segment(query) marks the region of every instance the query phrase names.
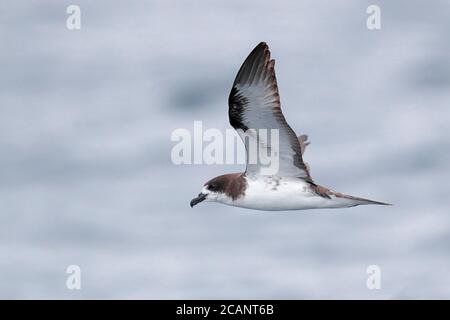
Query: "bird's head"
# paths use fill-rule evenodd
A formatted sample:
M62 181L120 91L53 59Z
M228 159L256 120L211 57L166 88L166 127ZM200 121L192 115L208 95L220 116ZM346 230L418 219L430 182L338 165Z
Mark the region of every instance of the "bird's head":
M191 200L190 205L192 207L201 202L206 201L218 201L219 198L223 197L225 186L226 185L224 180L221 177L217 177L205 183L197 197Z
M245 185L245 181L241 174L227 174L220 176L216 177L205 183L197 197L191 200L190 205L192 207L201 202L206 201L213 201L217 202L228 203L234 200L239 196L242 191L242 187Z

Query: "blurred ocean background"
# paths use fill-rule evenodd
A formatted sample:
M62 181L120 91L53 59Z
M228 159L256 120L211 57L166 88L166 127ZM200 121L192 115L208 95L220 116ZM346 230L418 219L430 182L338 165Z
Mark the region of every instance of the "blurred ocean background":
M229 1L6 1L0 3L0 246L0 298L139 298L344 298L379 299L450 298L450 1L285 1L247 0L233 3ZM275 63L284 114L296 132L308 134L312 143L304 156L311 165L314 181L342 192L393 203L392 207L365 206L348 209L282 212L261 212L206 203L191 209L189 203L205 181L220 174L243 170L243 165L174 165L171 161L171 132L178 128L193 129L194 120L202 120L205 128L228 129L227 97L237 71L246 56L261 40L269 43ZM73 3L81 7L81 31L71 31L66 28L66 8ZM367 8L371 3L381 6L381 30L371 31L366 28ZM66 289L66 268L70 265L80 265L82 290ZM367 266L378 265L381 269L381 290L367 290Z

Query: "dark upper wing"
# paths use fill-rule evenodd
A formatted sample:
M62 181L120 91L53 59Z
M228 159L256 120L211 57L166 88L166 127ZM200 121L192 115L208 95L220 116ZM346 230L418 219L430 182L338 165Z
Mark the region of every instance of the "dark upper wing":
M240 136L246 145L247 157L246 175L261 175L262 163L250 163L249 158L250 154L249 143L256 142L260 150L259 154L265 151L269 154L275 146L275 142L271 141L270 135L260 133L259 129L278 129L279 137L278 145L279 153L279 169L277 175L284 176L298 177L312 182L307 167L303 161L301 146L295 133L287 123L282 113L274 67L275 61L270 59L270 52L266 43L261 42L250 54L241 67L234 82L229 98L229 117L230 123Z

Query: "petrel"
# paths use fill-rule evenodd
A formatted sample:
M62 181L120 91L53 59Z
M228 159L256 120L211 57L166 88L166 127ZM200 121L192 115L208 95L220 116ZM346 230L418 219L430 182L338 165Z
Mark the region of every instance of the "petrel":
M264 42L260 42L245 60L236 77L229 96L229 122L236 131L246 146L246 172L226 174L216 177L205 183L199 195L190 202L191 207L203 201L211 201L233 206L259 210L277 211L282 210L296 210L320 208L339 208L370 204L387 205L389 204L344 194L319 185L312 179L308 164L304 162L303 157L306 147L309 143L306 135L297 136L288 124L282 113L274 66L276 61L271 59L268 45ZM278 153L278 170L274 173L267 174L266 165L259 161L249 161L251 151L249 145L249 141L256 143L259 151L258 156L271 153L275 148ZM260 129L277 130L278 134L278 141L260 133Z

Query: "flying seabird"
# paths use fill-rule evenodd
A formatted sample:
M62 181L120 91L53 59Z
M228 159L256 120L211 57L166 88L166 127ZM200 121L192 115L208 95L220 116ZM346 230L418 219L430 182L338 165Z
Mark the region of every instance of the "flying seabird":
M303 160L303 155L306 147L309 143L306 135L297 136L286 121L282 113L274 66L276 61L270 58L270 52L268 46L265 42L261 42L252 51L242 65L234 81L229 97L229 121L231 125L237 132L246 146L246 172L226 174L216 177L205 183L199 195L190 202L191 207L203 201L212 201L238 207L261 210L296 210L320 208L339 208L370 204L389 205L385 203L339 193L315 183L311 177L309 167ZM275 148L278 153L278 168L277 172L269 174L263 170L267 167L261 163L260 159L254 162L249 161L250 156L249 141L257 144L259 152L258 156L264 153L269 155ZM259 133L260 129L277 130L279 139L271 141L268 136Z

